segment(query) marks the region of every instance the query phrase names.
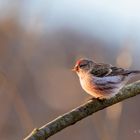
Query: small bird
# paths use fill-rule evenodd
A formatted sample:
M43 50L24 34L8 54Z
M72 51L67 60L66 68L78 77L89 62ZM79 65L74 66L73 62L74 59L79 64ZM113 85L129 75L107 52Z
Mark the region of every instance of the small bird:
M112 97L116 95L123 86L127 83L130 78L138 74L140 74L140 71L136 70L129 70L121 68L116 67L111 65L112 64L97 63L89 59L83 58L79 60L78 60L72 70L76 72L78 76L82 87L87 93L91 95L95 98L102 99L107 99Z

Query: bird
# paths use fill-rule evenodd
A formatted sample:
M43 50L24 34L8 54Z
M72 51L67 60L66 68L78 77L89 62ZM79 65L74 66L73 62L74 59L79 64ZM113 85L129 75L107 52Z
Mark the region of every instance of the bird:
M138 75L136 74L140 74L140 70L130 70L117 67L110 64L100 63L98 63L90 59L86 58L82 58L78 60L77 61L72 71L76 72L79 78L81 86L84 90L94 98L96 98L100 100L104 99L108 99L115 96L126 84L132 77Z

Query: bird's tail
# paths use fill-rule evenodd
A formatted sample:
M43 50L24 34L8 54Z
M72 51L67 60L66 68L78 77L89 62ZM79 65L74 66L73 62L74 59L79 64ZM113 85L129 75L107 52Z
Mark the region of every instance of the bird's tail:
M126 70L124 74L125 75L133 75L140 74L140 70Z

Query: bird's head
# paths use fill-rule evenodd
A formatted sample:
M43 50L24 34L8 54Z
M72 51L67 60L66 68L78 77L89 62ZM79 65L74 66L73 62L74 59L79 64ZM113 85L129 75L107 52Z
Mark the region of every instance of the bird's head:
M73 69L72 70L74 71L78 74L85 73L89 72L89 71L92 67L94 63L92 60L84 58L80 59L76 62L76 63Z

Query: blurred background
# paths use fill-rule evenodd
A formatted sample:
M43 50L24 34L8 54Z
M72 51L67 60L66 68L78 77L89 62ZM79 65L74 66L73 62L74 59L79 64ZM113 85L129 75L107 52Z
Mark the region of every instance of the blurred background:
M98 62L110 63L120 67L132 69L140 69L140 13L140 0L99 0L0 0L0 134L1 140L18 140L22 139L36 127L40 127L46 123L78 106L90 98L80 87L79 80L76 74L71 71L71 69L74 65L76 60L82 57L85 57L93 59ZM137 96L96 113L93 115L58 133L50 138L50 140L72 140L127 140L140 140L140 96ZM139 80L140 76L130 81Z

